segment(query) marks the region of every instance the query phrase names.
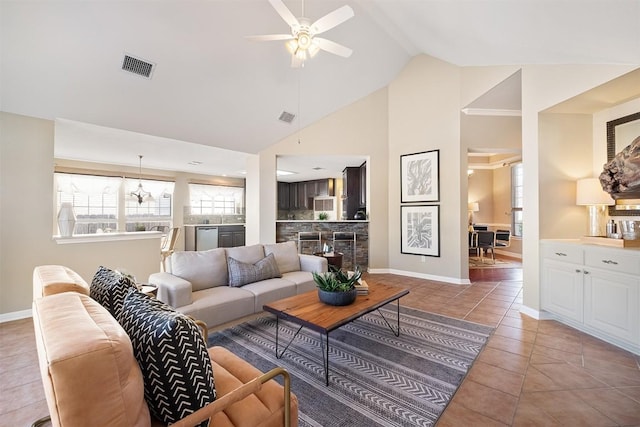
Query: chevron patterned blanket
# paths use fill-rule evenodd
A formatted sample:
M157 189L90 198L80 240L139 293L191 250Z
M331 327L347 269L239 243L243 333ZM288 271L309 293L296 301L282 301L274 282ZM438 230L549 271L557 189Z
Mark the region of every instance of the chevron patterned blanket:
M280 360L275 357L275 339L276 323L274 317L262 317L210 335L208 344L223 346L264 372L276 366L284 366L292 376L292 390L299 398L299 423L300 427L359 426L434 426L493 330L490 327L401 307L401 332L399 338L394 335L378 312L373 312L330 333L330 367L329 386L325 386L321 343L319 334L303 328ZM295 334L299 326L280 321L280 343L287 343ZM396 314L394 306L392 310L382 310L385 318L395 326Z

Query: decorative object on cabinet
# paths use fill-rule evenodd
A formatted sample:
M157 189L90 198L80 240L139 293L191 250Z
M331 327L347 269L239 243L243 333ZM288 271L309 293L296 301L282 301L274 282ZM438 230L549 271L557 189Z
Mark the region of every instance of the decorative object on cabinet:
M401 203L420 202L435 202L439 201L439 150L432 150L430 151L401 155Z
M57 218L58 226L61 237L72 237L76 222L76 217L71 203L65 202L61 204L61 206Z
M597 178L585 178L577 181L576 198L576 204L586 206L589 214L587 236L605 236L605 222L606 206L615 204L613 200L602 188L600 182Z
M600 175L601 181L609 181L612 177L609 173L615 171L607 171L607 166L613 161L617 154L621 152L640 136L640 112L638 112L607 122L606 126L607 138L607 159L608 163L604 167L603 173ZM615 205L609 207L609 216L633 216L640 215L640 186L636 186L635 190L618 193L613 193L612 196L616 201ZM637 168L640 161L640 153L636 151L634 164L637 172ZM607 188L607 184L603 183L603 188ZM636 147L640 146L639 142Z
M439 206L425 206L401 206L401 253L419 255L439 257L440 253L439 230Z
M468 205L468 223L469 225L473 225L473 212L478 212L479 210L479 203L477 202L469 202Z

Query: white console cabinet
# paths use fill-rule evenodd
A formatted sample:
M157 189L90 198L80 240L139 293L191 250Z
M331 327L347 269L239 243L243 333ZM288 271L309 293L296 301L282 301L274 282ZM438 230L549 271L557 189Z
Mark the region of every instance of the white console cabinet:
M584 244L575 241L556 241L548 240L541 243L542 263L541 309L551 313L560 321L616 345L640 355L640 249L623 249Z

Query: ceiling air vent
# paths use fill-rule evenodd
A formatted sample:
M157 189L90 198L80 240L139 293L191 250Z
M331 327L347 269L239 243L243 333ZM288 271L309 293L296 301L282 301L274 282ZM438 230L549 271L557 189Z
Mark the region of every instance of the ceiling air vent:
M124 54L122 65L122 70L130 72L144 77L150 79L153 73L156 64L140 59L128 54Z
M283 111L279 117L279 120L288 123L290 123L294 120L295 116L296 115L285 111Z

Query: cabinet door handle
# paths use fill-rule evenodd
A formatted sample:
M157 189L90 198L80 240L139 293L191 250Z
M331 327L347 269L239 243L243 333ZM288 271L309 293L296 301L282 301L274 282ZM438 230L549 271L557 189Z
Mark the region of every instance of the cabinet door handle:
M607 264L614 265L618 265L618 262L611 260L602 260L602 262Z
M567 254L559 252L555 252L556 255L559 256L567 256Z
M579 269L576 269L575 271L576 273L580 273L583 272Z
M582 272L586 275L590 274L589 271L584 270L586 271Z

